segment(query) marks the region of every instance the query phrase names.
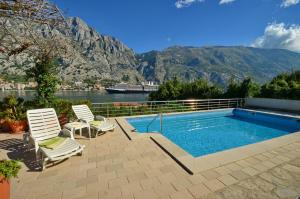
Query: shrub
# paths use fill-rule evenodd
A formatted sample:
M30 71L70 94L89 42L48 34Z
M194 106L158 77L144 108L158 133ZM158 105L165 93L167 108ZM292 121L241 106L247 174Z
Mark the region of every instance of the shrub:
M0 176L2 176L6 179L11 179L9 178L17 177L17 175L19 171L21 168L21 167L18 161L14 160L1 160L0 163Z
M5 97L2 104L3 114L4 118L8 120L13 120L15 121L22 120L26 119L26 110L24 106L24 99L22 98L17 98L13 96L9 96Z

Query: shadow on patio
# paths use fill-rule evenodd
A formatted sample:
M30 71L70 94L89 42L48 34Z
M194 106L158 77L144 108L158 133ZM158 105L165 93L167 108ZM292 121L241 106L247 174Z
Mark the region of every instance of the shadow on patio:
M5 150L7 151L7 155L9 159L17 160L22 162L25 164L29 171L38 171L39 167L39 166L36 161L35 156L35 155L32 151L28 151L26 147L26 146L23 145L23 141L22 139L14 138L9 138L11 139L0 140L0 149Z

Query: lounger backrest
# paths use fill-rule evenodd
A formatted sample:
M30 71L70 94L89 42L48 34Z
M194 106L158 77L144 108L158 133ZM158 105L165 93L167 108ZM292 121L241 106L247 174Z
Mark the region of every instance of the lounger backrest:
M84 120L88 122L94 121L94 119L95 119L93 114L87 105L76 105L72 106L72 108L77 118L80 119Z
M39 141L55 137L60 133L61 129L55 110L53 108L49 108L45 109L27 110L27 117L31 136L37 140L35 141Z

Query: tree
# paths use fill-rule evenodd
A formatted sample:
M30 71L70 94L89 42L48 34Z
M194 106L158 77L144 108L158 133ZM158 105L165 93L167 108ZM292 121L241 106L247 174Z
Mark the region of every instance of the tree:
M256 83L250 78L245 78L241 83L237 83L235 80L231 79L227 89L225 93L224 92L224 97L229 98L239 98L254 97L259 95L260 91L260 86Z
M290 74L286 73L281 74L272 79L269 83L264 84L261 89L260 97L270 98L293 99L300 99L300 71L295 71Z
M37 58L35 62L35 66L26 71L27 72L27 76L33 78L37 83L37 94L36 98L38 105L46 107L50 107L53 103L55 99L55 93L57 89L57 86L60 82L57 76L56 77L57 71L57 64L53 58L47 57L46 58L44 54L41 54L42 57Z
M72 40L65 39L59 36L55 30L61 28L68 29L63 15L57 6L45 0L0 0L0 55L5 58L16 57L22 58L23 64L30 63L26 65L29 69L27 73L29 78L33 78L37 83L37 100L41 106L48 106L53 100L58 82L56 68L58 64L56 61L59 56L68 52L67 45Z
M173 79L163 84L159 87L158 91L154 92L151 93L149 97L150 100L171 100L188 99L192 98L197 99L201 99L216 98L221 96L222 94L222 90L215 86L210 84L206 80L200 79L194 82L190 83L184 83L178 80L178 78L174 77Z

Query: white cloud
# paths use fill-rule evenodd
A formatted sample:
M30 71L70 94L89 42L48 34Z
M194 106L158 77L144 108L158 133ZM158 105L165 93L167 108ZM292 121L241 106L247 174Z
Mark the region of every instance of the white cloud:
M300 0L283 0L281 6L282 7L286 8L300 3Z
M234 2L236 0L220 0L219 4L222 5L222 4L226 4Z
M300 52L300 26L298 25L292 25L288 26L283 23L273 23L268 25L265 29L264 35L256 39L256 40L252 45L253 47L268 48L274 48L285 49L297 52Z
M187 7L194 3L199 2L203 2L206 0L177 0L175 4L176 7L178 8L182 8Z

